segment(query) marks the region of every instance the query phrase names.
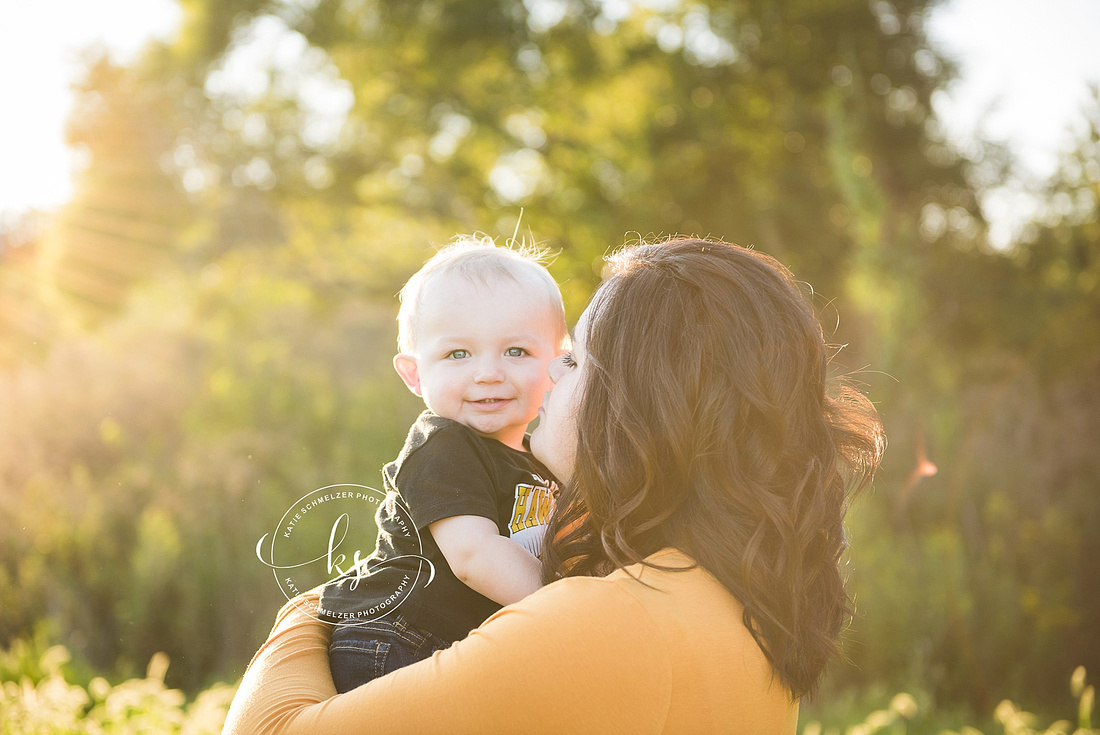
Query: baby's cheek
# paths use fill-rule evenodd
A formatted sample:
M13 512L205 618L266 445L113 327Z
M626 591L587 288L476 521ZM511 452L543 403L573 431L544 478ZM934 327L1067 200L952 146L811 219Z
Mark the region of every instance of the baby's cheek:
M534 381L542 388L540 389L544 392L551 389L553 382L550 376L549 371L549 363L542 368L534 379Z

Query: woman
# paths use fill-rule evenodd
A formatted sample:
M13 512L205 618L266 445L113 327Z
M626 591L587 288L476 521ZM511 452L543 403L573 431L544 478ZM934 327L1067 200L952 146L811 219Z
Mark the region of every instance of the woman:
M849 493L868 483L885 444L871 403L854 391L825 392L828 353L819 325L789 272L769 256L720 242L676 240L626 248L610 259L611 271L577 325L574 350L550 366L555 388L547 394L531 444L535 455L563 481L544 558L547 578L565 577L498 613L450 649L343 695L334 696L326 654L329 629L288 604L246 674L225 725L228 732L674 732L795 733L799 699L813 691L836 648L849 603L836 565L844 547L842 520Z

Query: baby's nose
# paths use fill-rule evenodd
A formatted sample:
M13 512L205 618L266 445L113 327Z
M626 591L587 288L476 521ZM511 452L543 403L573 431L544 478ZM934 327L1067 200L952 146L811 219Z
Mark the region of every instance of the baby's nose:
M478 382L499 382L503 380L504 375L500 361L492 358L486 358L478 361L477 370L475 374L475 379Z

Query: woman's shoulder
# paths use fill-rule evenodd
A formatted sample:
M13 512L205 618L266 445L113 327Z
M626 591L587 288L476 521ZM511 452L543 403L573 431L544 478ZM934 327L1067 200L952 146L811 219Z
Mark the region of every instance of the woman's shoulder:
M554 582L528 598L532 604L566 614L571 621L579 616L586 621L586 628L593 629L599 622L642 625L653 626L664 637L679 639L698 637L701 625L706 626L710 634L719 634L729 645L757 647L743 622L743 607L717 579L686 555L676 549L665 549L650 556L642 563L619 569L604 577L569 577Z
M562 627L560 644L574 651L591 651L599 658L609 647L609 642L622 641L616 656L623 656L628 669L645 656L649 680L642 686L653 695L664 697L666 722L690 725L670 730L793 733L798 707L775 677L768 661L743 621L743 607L717 579L678 550L666 549L645 559L646 563L629 566L601 578L573 577L554 582L517 605L531 604L531 611L554 628Z
M592 655L598 661L621 657L625 660L648 658L645 663L651 672L661 669L667 670L667 649L657 643L664 637L657 620L662 617L650 600L632 593L630 579L613 574L606 577L567 577L548 584L525 598L494 613L473 635L494 634L511 629L537 629L539 645L545 649L562 649L570 652L569 656L575 663L577 656ZM652 642L654 646L638 646L639 641Z
M642 562L618 569L605 577L597 578L586 578L594 587L603 586L628 594L642 602L648 607L677 607L701 604L717 608L716 612L733 614L739 621L743 610L742 606L717 579L686 554L674 548L666 548L649 556ZM606 594L612 593L607 589Z
M634 609L645 616L664 639L675 642L682 654L688 656L737 658L760 672L771 671L765 656L744 622L744 607L721 582L687 555L675 549L665 549L646 558L645 562L620 569L602 578L569 580L576 588L577 597L592 600L587 606L620 611Z

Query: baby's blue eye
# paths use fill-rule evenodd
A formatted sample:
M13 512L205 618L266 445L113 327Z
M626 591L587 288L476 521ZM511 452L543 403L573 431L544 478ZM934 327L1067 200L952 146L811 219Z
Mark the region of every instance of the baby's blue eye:
M522 348L514 347L506 350L505 355L509 357L521 357L528 353Z
M462 349L457 349L448 353L447 357L453 359L464 359L469 357L469 351Z

